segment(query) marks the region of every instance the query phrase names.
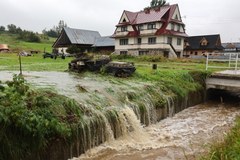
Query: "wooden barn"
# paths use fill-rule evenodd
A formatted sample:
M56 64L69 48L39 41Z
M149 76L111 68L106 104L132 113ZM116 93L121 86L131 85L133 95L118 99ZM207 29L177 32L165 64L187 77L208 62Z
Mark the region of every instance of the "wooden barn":
M66 49L70 46L74 45L80 48L85 50L87 53L90 49L91 50L92 45L94 45L95 41L96 38L100 38L101 36L98 31L85 30L81 29L76 29L65 27L61 32L61 33L53 45L53 48L58 50L59 52L66 53Z

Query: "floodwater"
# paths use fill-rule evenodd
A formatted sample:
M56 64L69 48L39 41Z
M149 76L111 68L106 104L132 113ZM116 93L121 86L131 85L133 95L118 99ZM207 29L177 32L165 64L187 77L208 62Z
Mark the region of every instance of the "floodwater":
M239 103L233 103L207 102L207 103L188 108L173 116L147 127L141 125L141 124L134 113L133 110L128 107L123 110L124 116L128 116L134 128L133 132L128 133L117 139L112 138L108 141L97 147L92 148L78 158L74 158L74 160L187 160L196 159L201 155L205 153L209 150L209 146L212 142L221 141L233 125L236 117L240 115ZM41 87L53 89L60 93L77 100L78 102L83 103L90 98L93 102L90 92L107 98L106 101L110 101L111 106L119 102L106 90L115 87L114 89L122 90L134 85L137 87L145 85L140 83L125 82L124 84L114 82L114 84L108 81L95 77L80 77L75 74L73 74L62 72L24 72L24 76L28 83L36 87ZM0 80L2 81L11 80L13 74L18 72L0 71ZM79 87L88 92L79 91Z
M224 136L227 134L234 123L235 118L240 115L240 108L237 108L238 104L227 104L212 102L207 102L209 103L199 105L186 109L172 117L170 117L157 123L141 129L127 135L116 140L107 142L98 147L93 148L83 155L78 158L73 159L76 160L186 160L186 159L190 160L197 159L208 151L211 143L222 141Z

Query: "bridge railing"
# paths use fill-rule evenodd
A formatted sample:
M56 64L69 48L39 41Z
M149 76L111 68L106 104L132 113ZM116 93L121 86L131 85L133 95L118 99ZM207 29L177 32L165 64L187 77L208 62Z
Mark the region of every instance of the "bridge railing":
M221 69L238 70L238 67L240 67L239 63L240 59L240 53L238 52L230 52L228 53L216 53L210 54L212 53L207 53L206 64L206 70L208 70L210 68ZM215 63L210 63L212 62L217 62ZM223 63L225 64L223 67Z

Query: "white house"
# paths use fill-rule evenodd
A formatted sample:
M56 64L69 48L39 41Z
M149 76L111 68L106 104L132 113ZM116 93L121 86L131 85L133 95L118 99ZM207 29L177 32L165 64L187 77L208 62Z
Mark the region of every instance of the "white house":
M151 8L147 8L142 11L137 12L123 11L123 13L118 24L117 23L115 32L113 36L115 39L115 53L118 54L139 55L152 54L150 55L159 54L169 58L174 57L182 57L183 53L184 43L184 38L188 36L185 32L185 26L182 21L178 5L176 4L174 5L165 5L161 7Z

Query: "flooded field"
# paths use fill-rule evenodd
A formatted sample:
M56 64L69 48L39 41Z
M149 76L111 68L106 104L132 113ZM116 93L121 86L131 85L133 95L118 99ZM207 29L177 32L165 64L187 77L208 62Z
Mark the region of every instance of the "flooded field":
M150 102L147 98L145 104L149 109L148 114L150 125L146 126L141 124L138 116L133 108L126 106L134 103L124 96L124 101L130 101L123 105L120 100L127 90L127 94L132 93L141 92L141 89L148 83L127 81L121 82L121 80L105 80L97 77L84 77L74 74L59 72L24 72L25 79L33 86L38 87L49 88L74 99L81 103L91 106L116 106L122 110L117 110L119 118L119 126L122 132L121 136L114 139L110 124L106 121L106 126L108 134L107 141L99 146L93 147L84 154L79 157L74 158L74 160L154 160L197 159L201 154L206 153L211 142L221 141L226 134L233 125L236 117L240 115L239 102L231 103L210 102L192 107L186 109L157 123L155 119L153 120L149 118L156 116ZM0 74L0 81L11 80L14 72L2 71ZM170 111L171 104L168 107Z

